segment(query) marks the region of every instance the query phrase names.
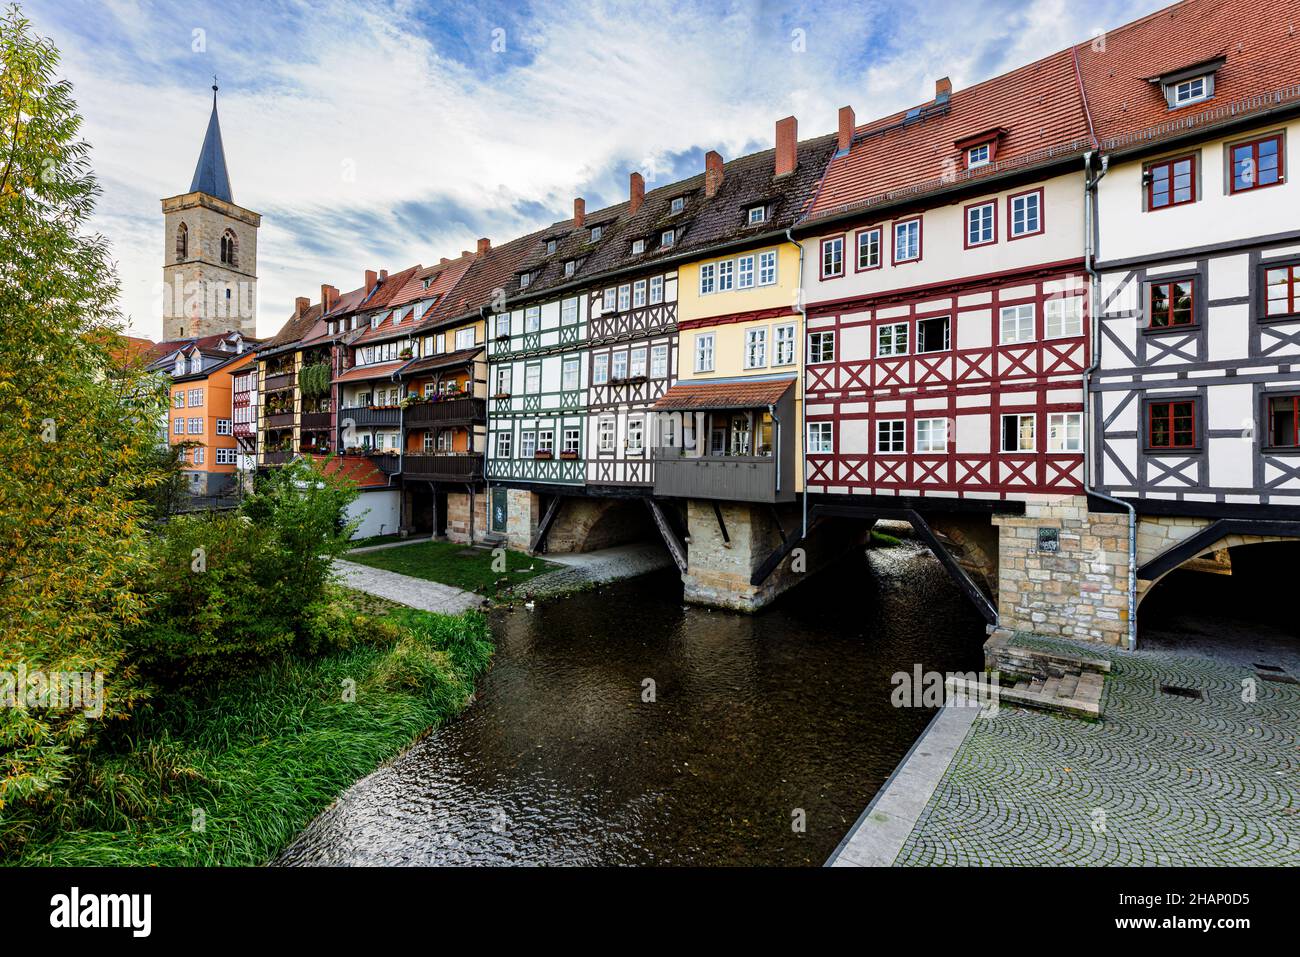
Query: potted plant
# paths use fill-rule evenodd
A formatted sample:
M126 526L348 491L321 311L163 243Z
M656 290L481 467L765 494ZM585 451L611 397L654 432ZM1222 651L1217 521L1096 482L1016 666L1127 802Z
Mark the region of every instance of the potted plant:
M578 451L566 450L560 453L560 458L563 460L576 460L578 457Z
M541 460L549 460L553 458L552 452L548 450L536 450L534 453L534 458Z

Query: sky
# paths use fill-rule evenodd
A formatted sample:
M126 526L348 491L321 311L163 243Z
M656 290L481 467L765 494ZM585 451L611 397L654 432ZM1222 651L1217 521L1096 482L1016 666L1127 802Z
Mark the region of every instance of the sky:
M211 107L213 75L218 76L220 118L234 201L260 214L258 334L272 336L292 311L295 296L317 298L322 282L347 290L361 285L366 268L396 270L457 255L487 236L495 245L571 215L573 197L583 196L590 211L625 199L630 171L642 171L649 189L702 171L704 153L715 148L727 159L772 146L776 119L795 114L801 138L835 130L839 106L852 105L859 123L932 99L935 79L947 75L959 90L1165 6L1161 0L1029 0L871 0L781 3L759 0L433 2L429 0L238 0L215 3L120 0L24 0L24 12L62 50L61 74L73 83L103 194L90 227L109 239L122 283L121 307L134 334L160 339L164 238L159 199L183 193L190 184Z

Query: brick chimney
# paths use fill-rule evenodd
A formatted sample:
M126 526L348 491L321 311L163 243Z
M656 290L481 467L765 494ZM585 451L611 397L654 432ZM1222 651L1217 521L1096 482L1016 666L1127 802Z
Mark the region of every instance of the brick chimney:
M379 272L379 278L380 282L386 281L388 277L388 270L382 268Z
M585 221L585 200L582 198L574 198L573 224L575 228L581 228Z
M481 258L489 252L491 247L489 238L480 238L477 242L476 258Z
M797 121L795 117L791 116L777 121L776 125L775 176L779 177L787 175L793 172L796 166L797 140Z
M842 154L848 152L851 146L855 127L855 113L851 106L840 107L839 113L837 147L837 152Z
M376 287L378 280L378 276L375 270L366 270L364 274L364 290L368 294Z
M295 300L295 317L301 317L310 307L311 303L309 297L297 297Z
M644 179L641 173L635 171L630 174L629 181L629 207L628 212L629 216L634 215L640 208L644 200L645 188Z
M937 79L935 87L935 100L945 99L951 96L952 90L952 85L950 80L947 76Z
M448 264L451 260L446 257L440 257L440 265L444 265Z
M338 291L333 285L322 284L321 289L321 301L323 313L331 310L337 301Z
M715 150L710 150L705 157L705 198L711 198L716 194L722 183L724 175L724 169L722 155Z

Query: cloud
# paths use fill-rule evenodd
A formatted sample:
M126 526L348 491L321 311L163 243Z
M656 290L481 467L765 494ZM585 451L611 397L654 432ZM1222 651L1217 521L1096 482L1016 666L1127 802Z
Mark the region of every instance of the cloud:
M63 72L74 82L104 194L94 225L112 241L123 283L122 305L137 332L156 337L162 330L157 296L164 243L158 200L187 189L210 108L211 75L220 76L219 111L235 200L264 215L259 244L259 332L273 334L299 295L310 295L323 281L351 289L366 268L396 269L469 250L480 235L499 243L569 214L573 196L584 195L590 209L625 198L628 171L640 168L651 187L698 172L709 148L729 157L771 145L775 119L794 112L804 136L833 130L836 108L850 102L862 121L926 100L939 74L964 87L1157 7L1103 0L1080 11L1062 0L1023 3L897 2L566 2L439 4L406 0L204 4L118 0L98 5L37 0L27 12L64 52Z

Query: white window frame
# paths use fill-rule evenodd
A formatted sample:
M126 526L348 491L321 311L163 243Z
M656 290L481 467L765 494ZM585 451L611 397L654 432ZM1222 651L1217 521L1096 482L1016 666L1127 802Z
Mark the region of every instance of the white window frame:
M535 430L521 430L520 437L519 453L521 458L533 458L537 450L537 438Z
M722 292L731 291L734 287L734 283L735 265L733 260L728 259L726 260L721 260L717 262L717 292Z
M839 278L845 274L844 265L844 237L841 235L822 239L820 250L821 255L820 274L821 279Z
M758 271L758 286L774 285L777 281L778 259L775 249L759 252L758 257L759 266Z
M670 202L670 214L676 214L681 212L684 209L685 197L675 197Z
M1049 413L1047 424L1047 453L1083 453L1083 412L1065 412L1063 413ZM1077 434L1074 441L1069 440L1072 424Z
M631 350L629 358L629 378L646 377L647 373L647 351L645 347L639 347Z
M696 334L694 348L695 359L694 371L698 373L711 372L715 369L715 332Z
M617 308L619 312L625 312L630 308L631 302L631 284L621 284L618 288Z
M766 209L762 206L755 206L748 210L747 224L750 225L760 224L766 220Z
M879 226L857 231L855 245L856 264L854 268L858 271L864 271L879 268L882 263L881 256L883 244L882 230ZM864 239L871 239L875 241L866 243L866 250L870 253L874 251L874 255L869 255L865 263L863 259L864 245Z
M475 327L471 326L456 330L454 342L456 351L461 351L471 349L476 345L475 338Z
M1208 76L1203 74L1179 81L1170 85L1170 106L1174 109L1209 99L1212 94L1212 86ZM1199 91L1193 91L1199 83Z
M612 352L611 369L610 374L611 380L616 381L628 378L628 351L624 349Z
M744 369L758 369L767 367L767 327L753 327L745 331L744 362Z
M1044 339L1053 339L1077 337L1083 335L1083 296L1069 296L1047 299L1044 304Z
M232 420L226 419L218 418L216 422L216 435L221 436L229 436L233 435L233 425Z
M631 251L633 255L639 255L644 253L645 249L645 239L635 239L631 245Z
M512 457L513 434L509 431L497 431L494 447L495 458L502 459L508 459Z
M577 391L580 387L580 360L575 355L562 359L562 378L561 387L563 391Z
M751 254L738 257L736 264L736 288L741 289L753 288L756 282L755 267L755 256Z
M646 304L647 284L646 280L642 279L633 283L633 288L632 303L633 307L642 307Z
M628 416L627 426L626 451L631 454L639 454L644 451L645 427L645 420L643 415Z
M711 263L700 265L699 272L699 292L701 296L712 294L715 290L715 265Z
M875 449L877 454L891 455L906 454L907 446L907 419L881 419L876 421L875 438Z
M549 452L553 455L555 450L554 447L554 428L537 429L536 448L536 452Z
M1037 413L1014 412L1012 413L1004 413L1000 416L999 429L999 448L1002 453L1011 454L1024 454L1036 452L1037 443ZM1006 448L1006 423L1008 419L1014 419L1016 423L1015 431L1017 448ZM1028 448L1020 448L1019 444L1021 440L1021 423L1027 419L1030 423L1030 444Z
M524 395L537 395L541 393L542 373L542 363L538 362L525 364Z
M996 243L996 226L997 204L996 199L966 207L966 247L977 247Z
M833 422L827 421L808 422L807 431L807 454L831 454L834 450L834 435Z
M1009 201L1010 209L1008 228L1009 233L1012 238L1035 235L1043 231L1042 208L1042 194L1038 189L1012 197ZM1032 201L1034 216L1034 228L1028 228L1029 218L1029 209ZM1022 211L1020 227L1017 228L1017 207Z
M967 169L973 169L988 165L991 161L991 144L985 143L970 147L967 151Z
M876 357L891 357L908 355L910 347L910 322L902 322L887 323L876 326ZM886 349L884 342L886 329L890 332L888 349ZM902 334L902 345L898 343L898 332L901 328Z
M665 378L668 373L668 359L669 347L665 344L652 346L650 361L650 378Z
M649 304L658 304L663 302L664 288L664 280L662 276L653 276L649 282Z
M577 297L572 297L562 300L561 307L561 325L567 325L577 324L579 315L579 301Z
M1017 344L1036 341L1036 308L1034 302L1003 306L1001 307L999 317L999 344L1004 345ZM1022 334L1023 324L1028 321L1028 334ZM1008 324L1009 320L1012 324L1010 335Z
M796 324L792 323L785 323L774 326L772 366L794 365L795 361Z
M949 439L948 432L948 419L939 417L919 418L915 420L913 429L915 454L929 454L946 453ZM936 435L935 426L936 422L941 425L942 444L936 447Z
M562 430L562 452L566 452L578 453L581 449L581 429L574 427L567 427Z
M898 264L917 261L921 260L921 221L918 217L895 223L893 228L894 248L893 264ZM906 255L899 255L900 246L899 242L900 238L904 238ZM912 248L911 233L914 229L915 233L915 253L911 252Z
M524 329L525 333L536 332L540 331L541 315L541 306L530 306L525 308L524 315Z
M608 383L609 379L609 353L602 353L594 356L593 361L592 385L603 385Z
M603 293L602 306L603 310L608 311L614 311L616 299L616 287L610 287L605 289Z
M669 248L675 246L675 230L669 229L671 230L666 230L661 233L660 242L661 247Z
M616 419L612 416L602 416L598 421L598 453L611 453L615 452L616 434Z

